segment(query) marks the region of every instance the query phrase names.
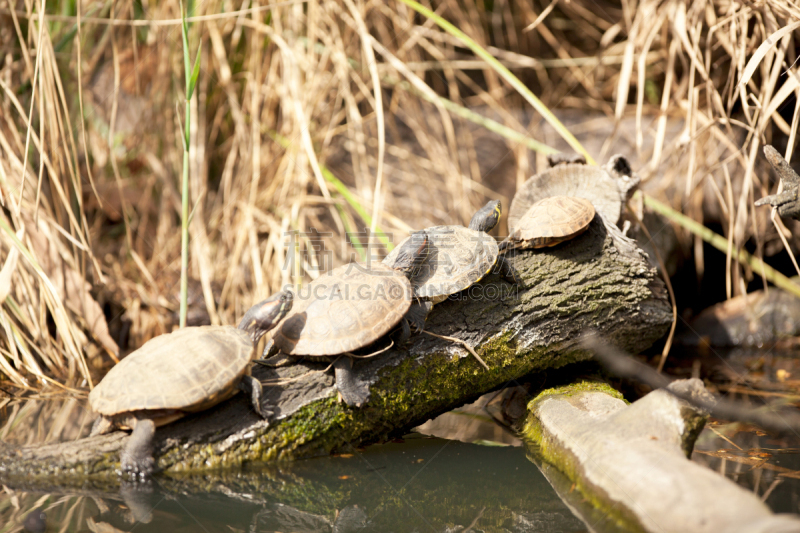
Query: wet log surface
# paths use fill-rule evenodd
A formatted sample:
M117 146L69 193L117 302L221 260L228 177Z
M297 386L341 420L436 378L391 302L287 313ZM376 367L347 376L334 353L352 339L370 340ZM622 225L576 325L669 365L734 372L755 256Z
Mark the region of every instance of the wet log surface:
M155 440L156 465L165 473L214 469L263 461L288 460L346 450L400 434L439 414L473 400L484 393L527 374L589 358L589 354L579 347L579 335L588 325L619 347L633 353L643 350L664 334L672 319L664 285L635 246L595 219L587 232L573 240L550 249L511 253L508 259L524 282L515 288L493 274L471 289L434 307L425 328L433 333L457 337L475 348L491 369L485 371L461 345L423 334L413 337L405 346L392 348L374 358L355 362L356 376L371 383L371 396L363 408L351 408L337 401L332 371L324 372L325 364L303 363L281 368L255 367L253 374L264 383L264 400L274 414L265 422L255 414L242 394L208 411L188 417L157 430ZM0 481L26 476L58 477L113 476L119 467L119 452L129 435L123 431L107 435L58 444L22 447L0 446Z

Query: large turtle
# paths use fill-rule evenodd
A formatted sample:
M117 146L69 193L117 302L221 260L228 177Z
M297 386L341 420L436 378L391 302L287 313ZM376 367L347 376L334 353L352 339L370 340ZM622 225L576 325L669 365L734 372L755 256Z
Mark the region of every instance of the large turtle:
M433 305L442 301L474 284L494 269L512 283L518 282L515 272L499 253L498 244L487 232L496 226L501 216L501 204L499 200L493 200L486 204L473 215L468 227L457 225L442 225L427 228L421 231L428 235L430 251L427 259L412 280L414 295L421 303L410 310L409 317L418 331L423 329L426 317ZM385 263L390 264L396 261L397 254L394 250L384 259Z
M549 247L570 239L585 231L595 215L595 209L592 203L584 198L561 196L545 197L530 207L526 212L515 224L509 228L509 237L499 245L501 250Z
M253 359L256 345L264 333L273 328L292 308L293 294L285 289L249 309L237 328L230 326L206 326L182 328L172 333L155 337L119 362L89 394L91 408L101 415L92 429L92 435L104 434L118 427L134 430L121 454L122 472L145 476L153 472L152 441L156 427L172 422L185 414L204 410L228 398L241 389L249 394L254 410L264 418L269 414L261 405L261 383L250 376L250 364Z
M614 155L604 167L586 166L583 159L574 159L564 163L564 158L552 158L553 167L533 176L520 187L511 203L508 219L509 228L519 227L519 221L534 204L547 197L564 196L583 198L592 202L596 210L608 224L618 224L624 204L640 181L639 176L633 172L627 159L620 155Z
M333 359L336 385L345 403L352 406L361 406L369 397L369 386L356 380L352 373L350 357L338 357L368 346L389 332L403 321L412 303L412 292L409 277L426 258L428 251L428 237L420 231L398 248L395 261L389 265L382 263L352 263L340 266L319 277L298 293L293 311L274 332L271 343L284 354L295 357L329 360Z

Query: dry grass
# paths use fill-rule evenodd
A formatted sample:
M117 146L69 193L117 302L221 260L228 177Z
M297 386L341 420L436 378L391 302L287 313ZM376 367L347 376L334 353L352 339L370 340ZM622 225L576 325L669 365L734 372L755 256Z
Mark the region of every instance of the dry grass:
M531 138L563 150L567 146L496 73L452 37L399 2L311 0L262 4L196 1L189 48L201 43L201 72L191 116L190 322L234 323L249 305L287 283L305 283L333 266L371 254L378 257L413 228L465 221L488 198L500 198L507 207L516 186L543 164L543 156L530 153ZM124 351L177 324L180 253L181 94L183 68L178 2L83 1L80 26L68 3L48 3L19 0L0 4L0 195L0 261L0 371L15 388L85 387L111 362L118 342ZM702 223L719 222L732 247L748 244L778 254L782 246L764 211L753 211L752 202L773 188L758 151L764 142L793 147L799 114L790 114L799 88L795 59L795 31L789 31L761 56L746 84L741 84L747 62L770 35L800 18L800 9L776 0L753 4L675 0L615 4L590 1L461 3L444 0L429 6L493 54L559 115L598 161L619 150L637 159L648 190ZM730 295L743 292L749 273L732 261L726 271ZM510 141L471 121L475 112L518 134ZM695 261L703 273L702 247L695 241Z

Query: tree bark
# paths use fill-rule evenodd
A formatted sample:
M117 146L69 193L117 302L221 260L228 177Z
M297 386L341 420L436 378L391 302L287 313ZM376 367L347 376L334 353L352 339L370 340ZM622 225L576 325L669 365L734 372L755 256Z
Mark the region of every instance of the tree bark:
M273 414L266 422L256 415L242 394L214 408L156 430L155 454L158 467L168 473L212 469L263 461L286 460L342 451L402 433L434 416L463 404L528 373L559 367L591 356L579 346L579 333L590 326L616 345L634 354L648 347L666 332L672 318L663 284L635 244L595 218L589 230L577 238L553 248L512 253L507 257L524 282L514 287L492 274L472 288L434 307L425 328L435 334L456 337L473 347L489 366L488 372L459 344L424 334L414 336L405 347L392 347L374 358L356 361L354 368L359 379L371 382L371 397L360 410L338 402L332 372L319 363L301 363L277 369L255 365L254 375L264 382L264 398ZM0 448L0 478L23 476L111 476L119 467L119 452L129 435L118 433L53 445Z

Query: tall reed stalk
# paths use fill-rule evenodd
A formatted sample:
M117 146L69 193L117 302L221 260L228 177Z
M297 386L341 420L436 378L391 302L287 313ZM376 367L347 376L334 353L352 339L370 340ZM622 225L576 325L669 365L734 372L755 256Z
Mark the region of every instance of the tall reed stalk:
M185 119L183 137L183 167L181 191L181 274L180 297L180 312L179 319L181 329L186 325L188 292L188 268L189 212L189 167L190 127L191 123L190 104L199 74L200 46L198 45L194 66L190 68L190 61L188 37L189 28L182 2L180 2L181 15L182 43L185 74Z

